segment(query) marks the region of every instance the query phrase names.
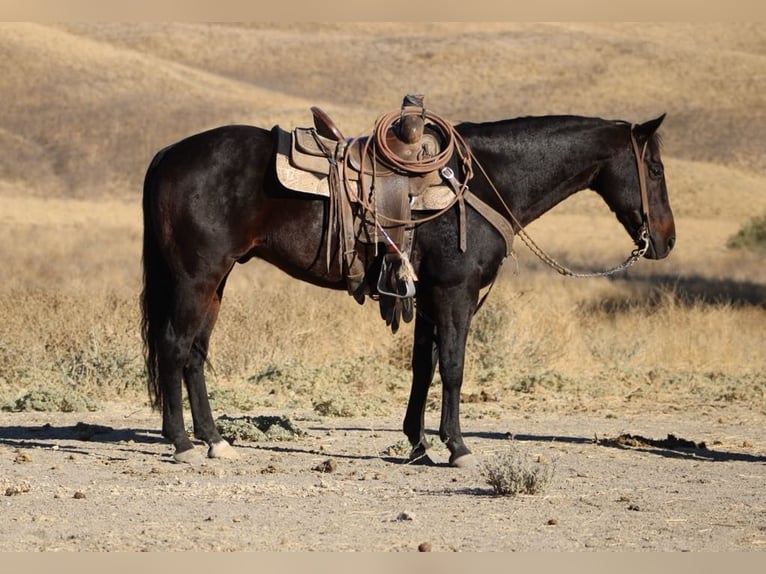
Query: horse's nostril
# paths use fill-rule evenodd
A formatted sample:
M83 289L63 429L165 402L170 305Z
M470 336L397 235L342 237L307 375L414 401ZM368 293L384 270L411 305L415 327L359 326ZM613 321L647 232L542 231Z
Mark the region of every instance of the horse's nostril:
M668 250L672 250L674 246L676 241L676 237L674 236L670 236L667 241L667 246Z

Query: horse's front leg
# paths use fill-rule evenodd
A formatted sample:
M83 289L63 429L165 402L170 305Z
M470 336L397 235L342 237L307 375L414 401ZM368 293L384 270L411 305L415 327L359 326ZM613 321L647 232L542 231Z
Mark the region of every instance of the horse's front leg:
M416 317L414 333L414 339L411 363L412 369L412 381L411 390L403 426L403 430L413 448L408 459L412 462L429 464L432 462L426 452L429 445L425 435L425 411L428 392L433 379L438 356L434 322L419 312Z
M440 430L440 437L450 451L449 465L459 467L476 466L476 460L464 442L459 421L460 396L463 378L466 341L472 317L475 311L477 297L474 291L463 286L446 289L440 294L435 294L435 300L440 302L436 316L439 353L438 357L440 374L442 381L442 406Z

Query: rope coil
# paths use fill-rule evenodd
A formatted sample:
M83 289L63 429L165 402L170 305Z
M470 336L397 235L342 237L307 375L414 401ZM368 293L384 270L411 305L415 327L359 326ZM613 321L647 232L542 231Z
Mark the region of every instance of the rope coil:
M371 140L374 145L374 152L380 155L385 162L393 167L410 174L422 175L442 168L449 162L456 148L465 165L469 166L466 176L465 182L471 179L470 160L469 154L465 153L467 147L461 136L455 132L453 125L428 109L422 111L414 108L395 110L378 118ZM387 131L403 118L410 115L420 115L425 120L430 120L439 130L446 141L444 148L434 156L427 158L406 159L399 156L390 149L387 142Z
M447 165L456 151L461 161L463 178L455 192L455 196L447 206L428 216L415 219L404 220L388 217L382 214L375 214L377 218L394 225L415 225L437 219L452 209L454 205L460 202L470 180L473 176L472 155L466 143L451 123L433 112L416 108L395 109L377 119L371 136L366 139L360 154L361 167L359 176L360 192L364 190L365 164L371 151L373 162L373 175L370 190L371 196L375 185L375 160L379 157L384 163L398 171L414 176L422 176L441 169ZM443 149L433 157L409 159L403 158L393 152L388 145L386 136L390 127L391 128L406 115L420 115L438 129L445 142ZM370 198L361 193L357 199L368 213L375 213L375 208L371 204Z

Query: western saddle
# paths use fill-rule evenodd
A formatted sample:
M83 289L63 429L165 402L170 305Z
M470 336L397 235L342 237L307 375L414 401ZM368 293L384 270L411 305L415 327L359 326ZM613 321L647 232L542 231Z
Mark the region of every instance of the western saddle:
M467 182L470 177L470 153L453 145L451 126L425 109L422 96L406 95L400 109L379 117L373 135L347 139L331 118L317 106L311 107L314 123L312 128L299 127L287 132L276 126L273 131L277 137L276 171L279 180L287 189L329 197L329 238L337 233L338 241L329 240L326 255L328 270L335 259L346 279L348 292L362 305L366 296L379 300L381 315L395 333L402 318L407 323L413 316L416 274L409 260L415 223L436 217L458 203L461 216L461 249L465 250L465 211L463 195L468 193ZM464 159L465 181L459 184L451 169L444 167L455 151ZM366 277L379 257L380 265L377 278ZM412 211L427 211L431 214L412 220ZM510 250L508 229L501 231ZM495 219L505 220L493 211ZM338 251L331 252L335 242Z

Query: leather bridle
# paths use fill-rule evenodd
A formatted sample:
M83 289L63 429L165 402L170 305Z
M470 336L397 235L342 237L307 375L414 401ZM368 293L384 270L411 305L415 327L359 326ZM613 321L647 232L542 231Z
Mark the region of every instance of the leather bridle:
M640 188L641 208L642 225L639 229L639 236L638 241L643 240L647 249L650 236L649 209L648 190L646 180L646 174L645 155L648 143L648 139L644 143L640 153L639 152L638 144L634 134L635 124L632 124L630 131L632 147L636 161Z

